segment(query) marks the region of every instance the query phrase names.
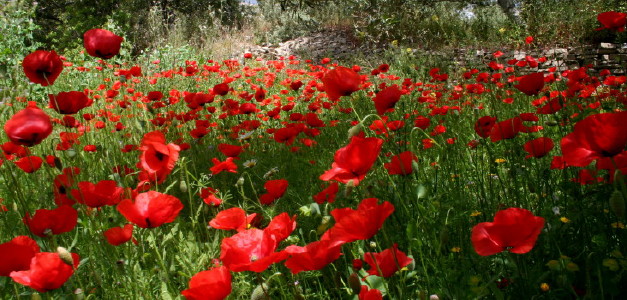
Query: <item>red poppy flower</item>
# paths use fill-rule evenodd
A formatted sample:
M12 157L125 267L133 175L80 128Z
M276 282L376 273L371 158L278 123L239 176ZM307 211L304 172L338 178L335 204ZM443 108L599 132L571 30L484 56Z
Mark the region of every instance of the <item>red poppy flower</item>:
M206 204L215 206L219 206L222 202L222 199L216 198L218 197L214 194L218 191L210 187L206 187L208 188L202 188L200 192L200 196Z
M576 178L571 179L571 181L578 183L581 185L586 185L603 182L605 180L601 177L597 176L597 172L595 170L585 169L580 169Z
M41 166L43 162L42 158L41 158L37 156L27 156L15 161L14 162L16 166L17 166L25 172L28 173L32 173L38 170Z
M57 235L63 233L68 232L74 229L77 223L78 217L77 211L69 205L64 205L52 210L44 209L36 210L35 215L31 218L30 214L27 212L23 219L23 221L29 228L32 233L40 237L46 237L51 234Z
M75 180L75 176L80 173L80 169L76 167L70 168L64 168L61 174L57 175L53 181L53 191L55 203L59 206L64 204L71 205L75 204L74 200L68 197L71 188L74 184Z
M257 108L256 104L252 103L244 103L240 105L239 109L239 113L242 114L252 114L260 111L261 110Z
M372 267L367 271L371 275L381 276L385 278L391 277L395 273L402 268L410 264L413 260L397 248L396 242L392 247L379 253L364 253L364 261Z
M610 177L608 182L612 183L616 174L616 169L620 170L622 174L627 174L627 151L624 151L612 157L612 159L600 159L597 161L596 168L599 170L604 169L608 171Z
M153 228L161 226L163 224L173 222L183 208L183 205L179 199L173 196L154 191L147 192L138 194L134 202L129 199L125 199L118 204L117 209L129 222L133 223L142 228Z
M534 40L533 36L527 36L525 39L525 43L527 44L531 44Z
M238 145L234 145L222 143L218 145L218 150L223 154L228 157L237 157L242 153L243 149L243 147Z
M84 181L78 183L78 189L72 190L71 193L74 199L79 203L84 204L89 207L95 208L107 205L112 206L118 204L121 200L123 188L117 186L116 180L102 180L95 184L90 182Z
M213 93L217 95L223 96L227 94L230 88L229 87L228 83L222 83L215 85L213 88Z
M610 12L605 12L598 14L597 19L603 26L595 30L600 30L607 29L619 32L625 31L625 27L627 23L627 13L616 12L614 11L608 11Z
M123 227L114 227L107 230L103 233L108 243L114 246L117 246L125 243L132 239L132 235L134 227L133 224L127 224Z
M336 195L339 189L339 185L338 182L332 182L330 185L319 193L313 196L314 201L319 204L323 204L325 202L331 203L335 202Z
M94 57L97 57L105 59L109 59L114 56L119 54L121 45L124 39L108 30L102 29L91 29L84 33L84 46L88 54Z
M49 94L48 96L50 100L49 107L55 110L61 114L74 114L82 109L91 105L93 100L89 98L83 92L77 91L72 91L68 92L61 92L56 95Z
M150 91L146 96L147 99L151 101L158 101L162 99L164 95L163 94L161 91Z
M294 81L293 80L290 84L290 89L294 91L297 91L302 87L303 83L302 81L298 80Z
M268 234L272 236L278 243L282 241L288 237L293 231L296 227L296 216L289 217L289 213L283 212L272 219L268 225L264 230Z
M264 187L268 193L261 195L259 199L261 204L268 205L272 204L276 200L282 197L286 190L289 184L287 180L283 179L276 180L270 180L265 183Z
M544 219L533 215L530 211L520 208L508 208L497 212L494 218L494 222L485 222L475 225L472 230L471 240L475 250L479 255L486 256L492 255L507 250L513 253L521 254L529 252L533 248L538 237L544 225Z
M569 166L584 167L588 165L593 161L599 159L610 158L622 152L627 144L627 111L615 113L607 113L597 114L589 116L575 124L573 132L564 137L561 141L561 147L563 155L563 159Z
M382 300L383 298L382 293L377 289L369 289L367 285L362 285L360 291L358 295L358 300Z
M313 127L325 127L325 125L324 121L320 120L317 114L313 113L307 113L305 116L305 121L308 126Z
M544 76L542 72L538 72L522 76L520 79L518 85L514 85L518 90L529 96L537 95L541 91L544 86Z
M59 288L72 276L80 261L79 255L74 253L70 253L72 262L70 264L60 257L58 253L41 252L36 254L31 260L29 269L25 271L16 271L11 273L10 277L16 282L23 285L28 286L42 293Z
M429 127L431 123L430 119L423 116L417 116L415 120L414 121L414 126L423 130L425 130Z
M36 241L27 236L19 236L14 238L10 241L2 244L0 244L0 257L3 257L0 261L0 276L9 276L12 271L19 271L28 270L30 265L31 260L35 255L41 251Z
M540 158L548 154L554 147L554 143L552 139L547 137L542 137L529 141L524 144L524 150L529 153L525 158L535 157L536 158Z
M339 66L334 69L327 71L322 78L322 81L324 85L324 90L331 100L336 100L343 96L348 96L360 89L361 79L360 75L351 69Z
M475 132L482 138L486 138L490 136L490 133L494 125L496 124L497 118L489 116L484 116L480 118L479 118L475 124L474 127Z
M284 252L275 252L279 242L275 239L274 235L269 234L263 230L252 228L238 233L230 237L223 239L221 245L221 252L220 259L224 265L230 270L236 272L246 271L261 272L265 270L272 264L278 262L287 258L288 254Z
M383 144L383 140L376 138L366 138L359 136L353 136L347 146L337 150L334 156L334 161L330 169L320 176L320 179L325 181L334 180L343 183L347 183L351 180L356 187L362 179L364 179L376 160Z
M211 162L215 165L209 169L212 173L212 175L216 175L222 172L223 171L225 171L233 173L237 173L237 170L238 166L233 162L234 158L232 157L228 157L224 162L220 162L217 158L213 158Z
M36 145L42 142L45 138L49 136L53 129L50 117L41 109L34 107L28 107L21 110L11 117L4 125L4 130L9 139L14 143L19 145L30 146Z
M368 127L372 130L378 135L383 134L387 137L388 136L386 123L388 119L387 116L383 116L383 118L374 120L370 126Z
M261 88L257 88L255 92L254 97L257 102L260 102L264 100L266 95L266 91Z
M1 147L2 151L7 159L12 159L9 156L25 157L26 156L30 153L28 149L28 148L22 146L14 143L10 141L0 144L0 149Z
M299 129L295 127L286 127L278 129L277 129L274 133L273 137L276 142L283 143L288 146L293 144L297 135L301 132L300 131Z
M52 51L37 50L23 58L22 64L23 70L25 74L31 82L40 84L44 86L52 85L63 70L63 63L59 55L54 50Z
M563 98L560 97L552 99L542 106L537 109L536 112L538 114L553 114L562 109L563 107Z
M189 288L180 293L188 300L203 300L207 299L216 300L221 300L226 298L232 291L232 279L230 271L224 265L207 271L203 271L196 274L192 277L189 283Z
M517 136L519 132L521 132L523 125L521 118L517 117L513 117L515 118L508 119L504 121L499 122L494 125L490 131L490 138L492 142L496 142L505 139L511 139Z
M173 169L179 156L180 146L171 143L166 145L165 135L159 131L154 131L145 134L140 145L139 150L141 150L139 167L148 175L149 180L154 181L163 182Z
M258 214L254 213L246 216L246 212L242 209L238 207L227 209L219 212L210 222L209 220L209 225L214 228L224 230L235 230L239 232L247 229L250 224L257 215Z
M394 207L390 202L385 201L379 206L377 198L367 198L362 201L356 210L349 208L334 209L331 213L335 220L335 225L322 235L321 240L330 240L337 244L342 244L358 240L364 240L372 237L379 231L387 217L394 211Z
M377 93L373 100L374 101L376 110L378 115L382 115L387 112L392 111L395 105L400 99L402 93L397 85L393 85L384 89Z
M418 161L418 157L410 151L406 151L399 154L400 155L393 156L390 163L385 163L384 166L388 171L389 175L407 175L413 173L412 162Z
M285 265L293 274L297 274L303 271L320 270L340 257L341 253L341 245L333 245L333 242L328 240L323 240L319 241L313 242L304 247L293 245L287 247L284 251L291 256L285 261Z

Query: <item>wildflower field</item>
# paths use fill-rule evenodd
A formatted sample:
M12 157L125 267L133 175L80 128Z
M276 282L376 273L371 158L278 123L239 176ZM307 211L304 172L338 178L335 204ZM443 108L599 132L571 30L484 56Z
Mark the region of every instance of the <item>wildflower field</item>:
M625 224L627 153L627 78L604 70L592 74L586 66L563 71L545 67L546 58L529 56L521 60L504 60L499 50L483 68L444 71L436 68L425 71L393 63L371 67L340 65L330 58L314 62L293 57L267 61L248 53L231 60L194 59L157 53L144 61L132 61L119 53L125 42L123 34L95 28L84 33L84 51L64 54L49 48L24 54L14 92L3 94L0 116L4 132L0 141L0 299L567 299L624 299L627 295L627 230ZM598 15L600 30L624 35L626 13L606 12ZM533 37L528 37L526 47L533 47Z

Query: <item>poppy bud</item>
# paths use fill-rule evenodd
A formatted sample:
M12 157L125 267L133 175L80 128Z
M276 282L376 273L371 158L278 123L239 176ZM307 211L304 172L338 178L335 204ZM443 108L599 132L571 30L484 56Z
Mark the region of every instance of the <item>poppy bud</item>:
M294 298L294 299L299 300L305 300L306 298L299 292L295 292L294 296L293 294Z
M361 281L359 277L356 273L353 273L349 276L348 281L349 285L355 294L359 294L361 289Z
M38 293L33 293L31 296L31 300L42 300L42 298L40 294Z
M413 260L413 257L414 256L409 255L411 256L407 256L411 258L412 258L412 260L409 264L404 267L408 269L407 270L411 271L415 270L416 263L414 258Z
M71 254L66 248L62 247L57 247L57 252L59 255L59 256L63 262L71 266L75 265L74 264L73 259Z
M349 197L352 193L353 190L355 186L353 179L349 180L345 187L344 194L345 197Z
M186 193L188 191L188 187L186 182L184 181L180 181L179 184L179 188L181 192Z
M363 125L360 123L352 127L348 130L348 137L349 139L353 137L354 136L358 135L362 130L363 129Z
M418 162L416 160L412 160L412 168L414 172L419 172L420 170L420 168Z
M262 284L257 286L253 291L251 295L251 300L270 300L270 298L267 292L268 288L268 284L263 283Z
M63 169L63 165L60 159L61 158L59 158L55 156L54 159L54 164L56 168L60 171L64 170Z
M610 197L609 202L610 207L613 213L619 218L623 218L625 215L625 202L623 196L621 192L617 190L614 190L614 191Z
M323 233L328 229L330 225L330 221L331 217L329 216L324 216L322 219L321 223L317 228L317 234L319 234L319 235Z
M83 300L85 299L85 295L83 290L79 288L74 291L75 297L76 300Z
M76 154L77 154L75 149L71 148L69 148L69 149L65 151L65 152L67 156L67 157L72 158L76 156Z
M559 124L555 121L554 121L548 120L550 121L546 121L545 124L547 126L556 126Z

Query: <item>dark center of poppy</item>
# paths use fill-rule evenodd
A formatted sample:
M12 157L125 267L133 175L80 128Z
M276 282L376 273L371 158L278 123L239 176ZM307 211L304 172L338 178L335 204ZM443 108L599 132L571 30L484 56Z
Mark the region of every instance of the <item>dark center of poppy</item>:
M604 157L611 157L615 155L616 155L616 153L607 151L608 150L604 150L600 151L600 154Z
M166 156L162 153L160 152L156 152L155 155L159 161L163 161Z
M104 59L108 59L114 56L110 53L104 53L97 49L95 52L97 57L100 57Z
M48 69L38 69L37 72L39 74L46 78L47 78L53 73Z

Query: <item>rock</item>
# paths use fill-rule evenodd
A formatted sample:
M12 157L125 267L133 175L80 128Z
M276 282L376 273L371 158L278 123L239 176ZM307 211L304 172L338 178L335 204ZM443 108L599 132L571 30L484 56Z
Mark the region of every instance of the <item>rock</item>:
M600 43L600 48L603 49L612 49L616 48L616 45L611 43Z

